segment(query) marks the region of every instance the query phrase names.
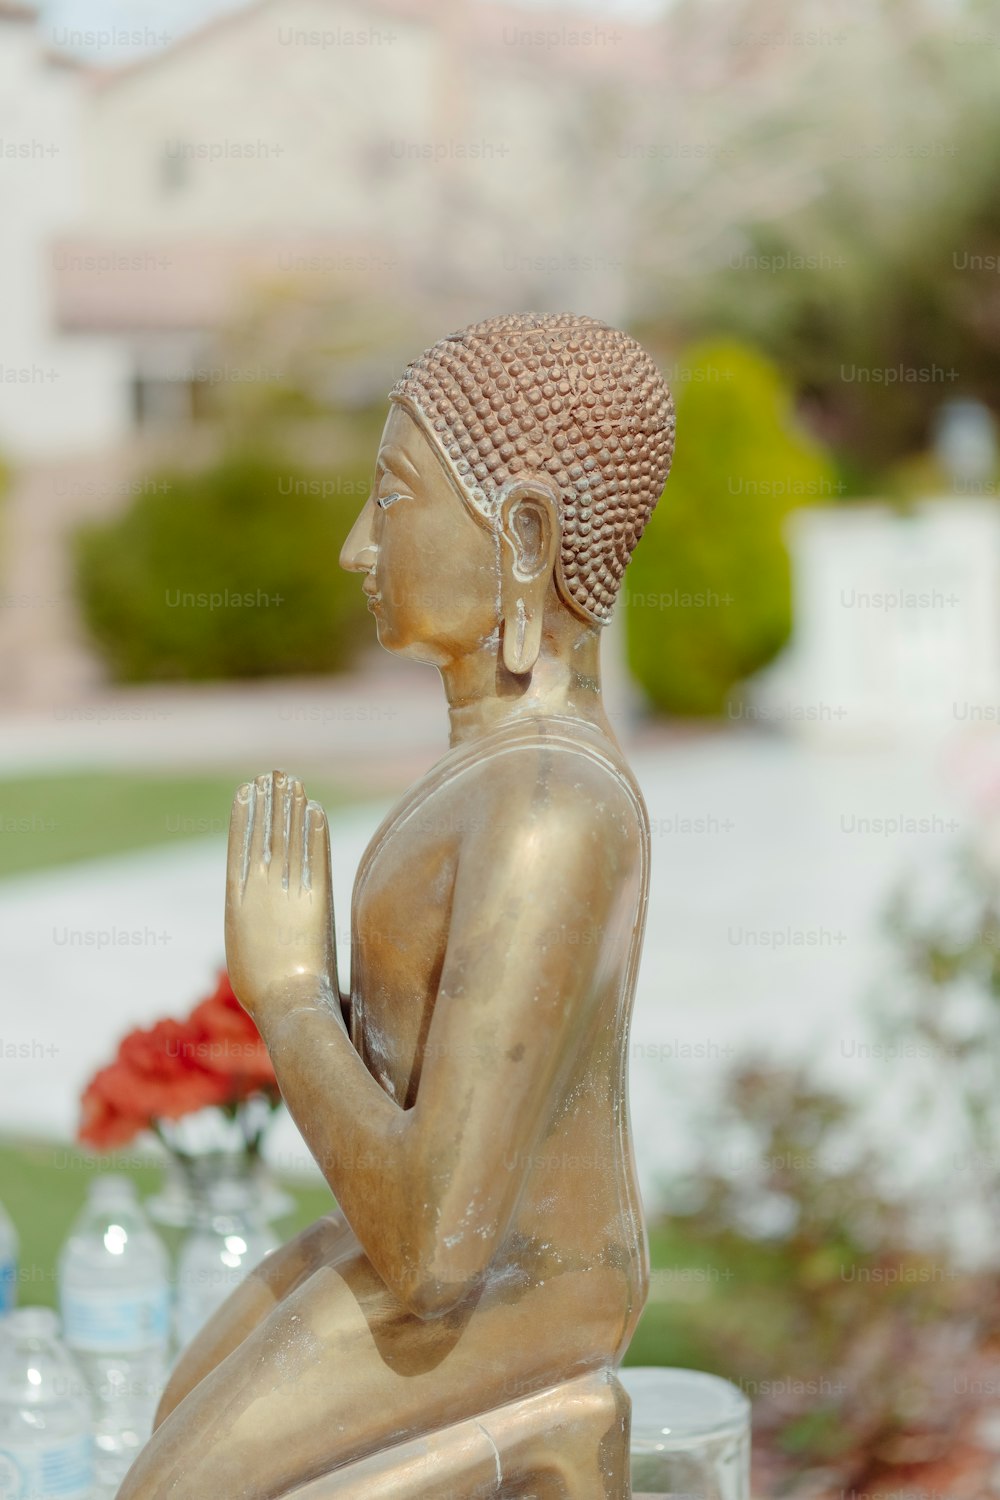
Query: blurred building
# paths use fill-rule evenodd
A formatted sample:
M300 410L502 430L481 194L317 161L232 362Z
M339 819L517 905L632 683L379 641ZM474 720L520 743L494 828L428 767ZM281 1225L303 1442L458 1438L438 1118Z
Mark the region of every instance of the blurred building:
M655 80L653 26L604 27L599 19L450 0L258 0L131 64L95 71L52 57L28 10L0 5L0 78L8 80L3 128L11 142L38 144L39 156L4 162L3 263L10 364L34 372L29 382L0 384L0 448L23 458L107 446L141 423L173 425L193 418L213 335L252 288L323 276L374 300L407 297L458 321L515 305L581 307L615 321L625 316L634 173L623 170L607 125L624 97Z
M51 451L99 446L117 437L127 418L127 369L125 351L96 331L70 333L61 323L55 291L54 249L58 241L84 214L83 123L91 97L86 70L44 48L32 10L0 0L0 361L0 453L41 456Z
M787 285L747 253L746 226L775 219L823 195L825 172L867 141L892 140L892 59L906 55L911 18L872 13L863 48L850 50L820 0L719 0L709 7L667 7L663 19L625 21L508 0L254 0L135 60L93 67L56 54L31 8L0 0L0 454L23 470L6 506L0 622L0 688L11 698L59 693L98 678L98 665L80 638L66 538L80 520L125 507L142 478L136 435L191 436L220 382L284 382L285 370L228 360L226 329L295 288L304 289L284 350L340 339L315 382L326 405L381 396L419 339L509 307L572 308L638 327L668 368L674 327L689 312L684 289L721 261L748 266L747 301L777 317ZM822 731L899 721L902 703L938 702L943 680L971 702L1000 697L990 600L996 542L989 517L954 511L924 528L845 508L804 518L792 541L796 586L796 642L763 691L762 717L818 699ZM969 606L890 611L896 595L950 599L956 569ZM844 114L844 141L819 125ZM855 19L867 17L866 0L850 0Z
M637 133L630 111L655 110L662 85L660 28L555 10L458 0L254 0L137 59L92 66L56 53L40 17L28 7L0 0L0 459L14 460L19 477L6 498L0 620L0 686L8 703L60 701L98 683L101 669L80 632L67 542L78 522L125 508L148 466L146 435L180 441L211 408L218 381L283 380L283 369L229 367L220 343L235 317L290 290L308 288L290 337L317 340L301 309L332 290L346 313L335 389L323 369L321 393L337 400L382 396L417 339L511 307L576 308L625 322L632 285L627 271L645 164L621 153L617 140Z

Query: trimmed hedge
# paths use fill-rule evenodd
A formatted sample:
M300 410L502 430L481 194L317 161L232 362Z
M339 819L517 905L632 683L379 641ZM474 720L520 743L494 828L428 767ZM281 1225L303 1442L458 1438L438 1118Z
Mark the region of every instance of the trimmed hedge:
M771 661L790 633L790 569L782 532L785 515L796 505L836 499L833 467L821 449L793 426L790 393L773 364L741 344L704 343L684 351L676 364L682 378L674 392L677 410L677 446L673 472L627 571L623 593L630 668L657 709L677 715L707 716L723 714L732 686Z
M296 470L271 455L236 452L198 474L164 473L149 479L126 513L110 522L80 528L74 540L77 589L86 624L114 679L125 682L237 678L332 672L347 666L358 643L373 636L358 577L344 573L337 564L340 549L369 489L369 475L334 478Z

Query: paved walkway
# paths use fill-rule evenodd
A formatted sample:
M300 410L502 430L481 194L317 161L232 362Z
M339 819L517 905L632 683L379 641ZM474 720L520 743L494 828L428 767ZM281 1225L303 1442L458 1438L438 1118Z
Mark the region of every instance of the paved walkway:
M435 761L448 741L447 708L437 670L397 658L374 644L362 656L355 671L337 676L194 684L159 684L142 687L82 686L75 696L57 694L0 717L0 773L81 768L162 768L175 772L244 765L250 751L255 770L280 765L332 774L350 784L376 785L395 792ZM606 630L603 651L604 703L611 719L629 735L635 715L636 690L626 679L619 621Z
M707 1081L746 1047L770 1057L800 1057L869 1103L887 1130L898 1132L898 1072L864 1053L873 1039L865 1008L876 986L892 971L880 920L889 892L906 873L935 873L970 825L973 813L956 790L951 751L914 748L901 752L832 753L777 737L744 733L669 740L634 750L632 759L648 799L654 835L651 910L633 1029L631 1070L634 1125L644 1193L655 1202L662 1171L687 1159L695 1145L697 1108L708 1105ZM67 1136L72 1131L79 1088L127 1027L186 1009L206 988L222 956L224 839L209 840L66 868L0 884L0 947L5 995L0 1054L0 1127ZM353 870L386 805L372 802L336 815L332 832L343 957ZM942 1141L898 1133L898 1182L941 1162ZM274 1145L283 1163L304 1161L305 1151L290 1124ZM893 833L891 819L923 818L921 832ZM890 832L874 831L867 820L890 822Z
M375 648L359 673L341 677L241 683L213 683L95 691L79 700L20 712L0 720L0 773L87 768L164 769L178 773L220 766L231 769L245 764L250 746L255 769L286 765L389 787L398 787L432 761L447 739L447 714L437 672L407 664L405 672L385 653Z

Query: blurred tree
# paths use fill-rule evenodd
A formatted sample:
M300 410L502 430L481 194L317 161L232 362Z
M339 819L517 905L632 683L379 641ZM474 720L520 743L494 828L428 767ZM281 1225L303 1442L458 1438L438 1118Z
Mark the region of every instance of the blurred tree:
M790 392L771 362L736 343L703 343L684 352L677 361L675 387L678 441L673 473L627 573L624 594L629 661L655 708L681 715L721 714L733 685L772 660L790 630L790 575L782 531L783 519L791 507L837 494L832 469L820 449L792 425Z
M368 490L368 471L333 476L311 473L272 456L241 449L199 473L164 472L118 520L82 528L76 539L77 583L85 620L114 677L122 681L235 678L334 671L347 665L359 640L371 635L358 579L339 570L338 553Z
M958 0L944 7L921 0L840 0L837 6L773 0L763 13L755 0L683 1L671 22L672 51L664 64L677 86L662 89L662 116L642 118L650 103L637 96L631 135L663 145L640 162L634 288L640 333L652 342L666 329L671 343L710 332L745 339L775 359L807 401L816 428L843 458L843 473L855 493L878 489L884 466L926 444L934 411L946 397L974 395L1000 413L1000 117L996 109L997 13L988 0Z
M408 358L430 341L422 324L390 299L344 284L323 273L297 272L255 284L230 324L217 336L212 364L234 372L236 378L219 382L206 391L206 412L220 424L229 449L293 450L313 462L373 465L378 438L386 413L386 395Z
M220 332L205 365L201 412L214 437L214 457L199 460L186 452L148 480L131 508L119 519L81 529L75 543L77 586L87 626L114 677L123 681L238 678L335 671L350 665L357 644L373 638L358 580L338 567L340 548L367 496L386 407L385 395L421 333L394 305L320 274L298 273L256 284L229 326Z

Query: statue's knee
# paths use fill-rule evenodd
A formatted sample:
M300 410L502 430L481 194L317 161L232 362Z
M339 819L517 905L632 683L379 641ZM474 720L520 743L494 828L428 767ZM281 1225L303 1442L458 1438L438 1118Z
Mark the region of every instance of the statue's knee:
M251 1274L251 1278L268 1286L277 1297L281 1297L322 1266L329 1264L355 1244L354 1235L340 1211L334 1211L309 1225L264 1259Z
M160 1397L153 1421L153 1433L157 1431L209 1370L205 1367L191 1367L182 1355L169 1376Z
M630 1397L625 1387L615 1371L606 1371L608 1392L606 1399L611 1405L615 1418L623 1424L625 1439L628 1440L630 1434L632 1405Z
M175 1375L167 1381L157 1406L153 1422L154 1433L170 1415L188 1391Z
M496 1414L497 1422L487 1419L486 1425L497 1438L499 1451L506 1456L504 1478L512 1482L534 1484L542 1497L568 1496L576 1500L619 1500L628 1494L630 1399L614 1371L603 1369L574 1379L516 1403Z

